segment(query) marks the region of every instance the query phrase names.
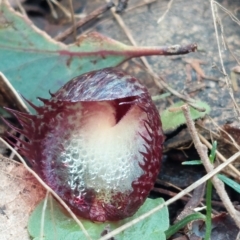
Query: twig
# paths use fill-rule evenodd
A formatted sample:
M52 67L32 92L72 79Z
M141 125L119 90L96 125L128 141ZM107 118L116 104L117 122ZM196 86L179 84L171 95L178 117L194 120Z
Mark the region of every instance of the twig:
M201 112L203 112L206 110L203 108L201 108L195 105L195 103L196 101L188 96L183 95L178 92L174 89L169 86L164 80L161 76L157 76L152 70L150 66L150 71L147 67L145 70L152 76L155 83L160 89L164 89L166 90L175 96L176 96L186 102L191 106ZM138 61L133 60L134 63L138 66L140 65L136 62ZM148 65L148 62L147 63Z
M192 52L194 52L197 50L197 46L194 42L194 44L180 45L175 45L168 47L160 47L162 48L161 52L162 51L160 55L165 55L163 56L171 55L175 55L184 54ZM132 44L132 45L136 47L138 46L135 40L132 35L130 30L125 24L121 16L115 13L115 8L111 8L111 11L114 17ZM154 74L154 73L151 67L146 58L145 56L140 57L145 66L149 71L150 72ZM108 2L108 0L105 1ZM143 55L145 54L140 54Z
M214 4L218 5L218 7L220 7L223 11L229 15L232 20L233 21L239 25L240 27L240 22L238 18L231 12L225 8L220 4L214 0L213 0Z
M94 51L85 51L81 52L77 51L61 50L57 51L58 54L61 56L77 57L100 56L104 58L108 56L124 56L125 60L130 60L128 59L144 56L148 56L157 55L161 56L172 55L187 54L196 50L196 45L194 44L187 44L189 45L185 45L163 46L154 46L148 47L142 46L130 47L126 46L124 50L123 49L115 50L102 50L102 49ZM56 54L56 52L56 51L53 51L49 50L48 53L52 53ZM32 50L33 53L36 50Z
M209 160L207 153L207 147L201 143L200 139L199 138L193 121L191 118L189 107L188 105L184 105L182 108L184 114L186 119L186 123L188 127L188 129L194 143L196 149L200 157L205 168L208 173L211 173L214 169L212 165ZM234 220L237 226L240 228L240 212L236 211L226 192L224 188L224 184L218 179L219 178L215 176L212 178L212 182L215 188L225 207L231 216Z
M175 189L179 191L182 191L183 189L175 185L170 182L163 181L159 179L158 180L157 178L156 183L162 185L166 187L170 187ZM187 196L192 197L192 194L188 193L190 194L186 194ZM174 196L178 193L173 194L175 195L171 195Z
M224 74L226 83L228 87L229 93L231 97L232 101L234 105L234 107L235 113L239 121L240 119L240 110L238 106L238 105L235 100L233 91L231 82L225 68L223 61L222 52L221 50L219 36L217 24L217 8L215 4L216 4L214 0L210 0L211 9L212 13L213 20L215 32L217 42L218 50L220 61L221 66L223 74ZM224 35L223 32L223 28L220 24L222 37Z
M73 5L72 0L69 0L70 9L71 13L71 18L73 30L74 41L76 42L77 38L76 29L76 25L74 13Z
M157 192L161 194L164 194L170 197L173 197L177 195L178 193L163 189L164 188L153 188L153 190L151 191ZM180 200L187 202L191 200L192 196L191 194L187 193L186 196L180 198ZM212 200L212 203L214 207L220 207L224 208L224 205L220 202ZM207 201L203 198L199 200L202 201L198 204L205 208L206 207L204 203ZM217 212L217 211L213 209L214 214L218 214L220 212ZM195 210L199 208L197 208L197 207L193 209Z
M56 20L58 17L58 15L55 9L54 10L53 2L52 4L51 0L47 0L47 2L50 8L51 14Z
M158 0L145 0L144 2L137 4L131 7L129 7L124 11L127 12L128 12L140 7L144 7L143 6L151 4L157 1Z
M162 194L166 195L170 197L173 197L177 195L178 193L172 191L157 187L155 187L151 190L154 192L159 193L162 195ZM182 199L180 200L188 202L191 198L192 197L185 196L180 198ZM187 194L185 195L189 195L191 194Z
M198 107L200 106L195 105L195 100L187 96L181 94L169 86L162 78L157 76L155 74L151 76L155 77L154 78L154 80L155 84L161 88L163 88L170 92L174 95L186 102L191 106L201 112L203 112L207 111L203 108Z
M9 145L5 140L0 137L0 141L5 144L8 148L15 152L16 155L22 163L26 170L32 174L43 187L53 195L66 210L76 222L78 224L85 235L87 239L92 240L88 233L81 222L72 211L64 201L59 197L57 193L54 192L38 175L27 165L25 161L16 150Z
M162 209L165 206L167 206L171 204L185 195L193 190L197 187L205 182L209 179L211 178L227 166L234 161L240 156L240 152L238 152L228 159L228 160L217 167L203 177L198 180L188 187L179 193L174 197L154 208L148 212L129 222L114 230L108 234L97 240L107 240L112 237L118 234L137 223L141 221L155 213Z
M157 23L159 24L165 17L168 13L172 5L173 1L174 0L170 0L168 3L167 8L163 15L158 19Z
M20 2L20 0L16 0L17 5L21 12L26 18L27 16L27 14L25 10ZM1 4L1 3L0 2L0 4Z
M100 7L92 12L82 19L81 19L75 23L75 29L77 29L81 27L90 21L94 19L101 14L109 10L114 4L111 2L108 3ZM67 29L63 32L57 35L54 39L58 41L62 41L66 39L74 30L74 26L71 26L71 27Z
M56 0L49 0L56 5L56 7L57 5L59 9L70 19L71 19L71 13L69 13L68 9L63 6L63 5Z
M112 8L111 11L114 17L120 26L123 30L126 35L131 43L132 43L132 45L136 47L137 45L136 41L135 40L132 36L131 32L127 26L125 24L123 20L120 15L116 14L115 12L115 8ZM148 64L150 68L150 66L147 61L145 57L140 57L140 58L146 67L148 68L147 66ZM108 2L108 0L105 1Z

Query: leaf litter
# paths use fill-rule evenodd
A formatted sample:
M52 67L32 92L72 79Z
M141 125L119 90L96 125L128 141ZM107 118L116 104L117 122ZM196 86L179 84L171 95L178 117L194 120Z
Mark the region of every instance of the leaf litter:
M29 239L28 233L25 230L27 226L29 214L32 212L35 207L42 199L45 195L45 188L41 187L35 178L30 174L28 172L23 165L9 159L5 158L0 155L1 182L0 191L0 233L1 239L11 240L12 239Z

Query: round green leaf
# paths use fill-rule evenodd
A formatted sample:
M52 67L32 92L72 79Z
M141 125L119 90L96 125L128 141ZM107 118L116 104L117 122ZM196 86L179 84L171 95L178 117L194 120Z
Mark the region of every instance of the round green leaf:
M165 132L171 131L175 129L186 122L186 120L183 113L180 109L177 111L168 111L172 108L179 108L185 103L182 101L180 101L172 105L171 106L171 107L165 110L161 113L161 118L163 130ZM204 108L206 110L203 112L201 112L197 110L190 106L190 112L192 120L195 120L203 117L210 112L210 106L205 102L200 101L196 101L195 104L197 106L200 108Z
M58 239L59 240L86 239L84 234L76 223L56 201L50 197L47 203L47 207L45 213L43 230L44 228L44 240ZM156 213L151 216L127 229L123 232L116 236L116 240L139 240L143 239L160 240L165 240L165 232L169 226L169 216L167 207L164 207L162 210ZM147 199L143 205L134 216L121 221L116 222L98 223L94 223L85 219L80 219L86 229L93 240L100 238L103 231L107 227L110 231L130 221L147 212L153 208L163 203L164 199ZM29 233L33 239L40 240L41 221L43 208L43 200L33 212L29 219L28 228Z

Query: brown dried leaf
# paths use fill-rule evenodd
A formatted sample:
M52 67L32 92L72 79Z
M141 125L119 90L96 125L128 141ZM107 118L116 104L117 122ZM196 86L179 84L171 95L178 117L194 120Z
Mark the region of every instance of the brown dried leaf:
M30 239L27 230L27 226L28 218L30 214L37 204L45 195L45 190L41 186L35 179L23 166L23 165L11 160L4 157L0 155L1 182L0 191L0 233L1 239L7 240L18 239L24 240L26 239Z

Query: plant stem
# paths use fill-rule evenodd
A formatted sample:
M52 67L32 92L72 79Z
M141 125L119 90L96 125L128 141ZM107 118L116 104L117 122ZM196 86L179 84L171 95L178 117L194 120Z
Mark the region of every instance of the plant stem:
M212 222L211 214L212 210L212 190L213 186L211 180L208 180L207 183L206 200L207 211L205 224L206 224L205 236L205 240L209 240L211 238ZM211 164L213 164L216 156L217 143L215 140L212 145L211 153L210 154L209 159Z
M211 202L212 198L212 184L211 180L208 180L207 183L206 200L206 204L207 208L205 224L206 225L205 236L205 240L210 240L212 227L212 220L211 218L212 206Z

